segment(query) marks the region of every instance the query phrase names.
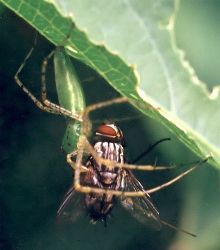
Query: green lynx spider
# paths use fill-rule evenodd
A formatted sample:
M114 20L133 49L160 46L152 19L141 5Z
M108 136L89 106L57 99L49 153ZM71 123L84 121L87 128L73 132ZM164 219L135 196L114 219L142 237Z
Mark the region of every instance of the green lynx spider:
M127 192L111 190L102 189L83 186L80 183L80 173L87 170L82 163L83 154L86 153L92 154L95 159L98 163L106 165L109 167L115 167L124 168L132 170L146 170L144 171L161 170L166 169L171 167L156 166L146 165L141 165L125 164L127 163L120 164L116 162L104 159L99 157L89 142L87 138L89 136L91 129L91 123L89 117L89 113L93 111L107 106L126 102L128 101L126 97L121 97L106 101L94 104L86 107L82 113L74 113L54 103L47 99L46 79L45 76L48 62L54 54L56 50L54 50L44 59L42 63L41 74L41 100L37 99L20 80L19 75L23 69L27 61L30 57L34 49L33 46L25 58L23 62L18 69L14 77L17 84L28 96L34 103L35 105L43 111L63 116L66 118L79 121L81 122L81 131L77 147L77 149L69 154L67 154L67 160L68 164L72 167L75 172L74 183L75 190L85 193L95 192L96 193L110 193L114 195L135 196L143 196L147 193L143 192ZM187 174L195 169L199 164L189 169L175 178L161 185L151 189L145 191L148 193L152 193L164 188L172 184L180 179ZM76 161L71 160L76 156Z

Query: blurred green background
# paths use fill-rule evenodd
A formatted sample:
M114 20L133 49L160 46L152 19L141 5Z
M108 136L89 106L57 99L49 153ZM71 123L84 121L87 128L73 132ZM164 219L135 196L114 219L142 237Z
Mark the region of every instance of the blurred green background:
M60 149L62 138L66 125L64 119L38 110L30 100L15 84L13 76L27 53L32 46L36 32L28 25L10 11L0 4L0 31L1 37L0 56L0 147L1 152L0 161L0 249L75 249L132 250L155 249L220 250L219 234L220 230L219 172L210 166L203 166L176 184L151 196L163 219L173 224L184 228L197 234L197 238L193 238L165 227L158 231L140 224L128 214L119 208L115 208L106 228L101 222L95 225L90 224L88 216L72 225L59 225L56 220L56 212L63 196L72 182L71 171L65 161L65 156ZM188 167L187 163L198 160L193 154L164 128L153 120L141 117L130 105L119 105L97 112L94 116L94 125L97 120L110 119L116 121L124 132L126 139L128 158L132 160L149 145L162 138L170 137L172 141L162 143L139 163L163 165L175 164L180 167L174 170L163 172L136 172L135 174L141 181L146 188L154 187L170 179ZM178 46L186 51L186 56L196 71L199 78L205 82L210 90L220 82L219 70L220 66L220 15L220 2L216 0L207 1L203 0L183 0L176 18L175 32ZM75 66L83 85L87 104L94 103L117 96L117 93L89 68L73 60ZM40 88L40 68L42 60L54 47L39 35L36 49L21 75L22 80L38 97ZM54 87L53 68L52 62L49 66L47 78L50 99L57 101ZM92 81L85 81L88 77Z

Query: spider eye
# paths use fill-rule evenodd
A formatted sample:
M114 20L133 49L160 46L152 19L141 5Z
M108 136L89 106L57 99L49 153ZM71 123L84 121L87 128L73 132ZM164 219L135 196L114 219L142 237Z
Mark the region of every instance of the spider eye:
M118 128L115 124L111 123L108 123L110 124L103 124L98 127L96 131L96 135L99 135L112 138L123 139L123 134L119 127Z

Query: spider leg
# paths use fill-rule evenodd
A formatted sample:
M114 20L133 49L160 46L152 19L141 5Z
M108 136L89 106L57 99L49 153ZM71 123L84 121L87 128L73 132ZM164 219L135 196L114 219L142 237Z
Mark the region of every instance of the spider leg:
M108 192L107 190L101 189L96 188L97 190L95 191L95 188L85 187L81 186L80 181L80 176L82 163L83 155L86 150L90 153L92 154L91 150L93 150L93 147L88 143L87 137L90 133L91 129L91 123L89 117L89 113L95 110L114 104L127 102L127 98L121 97L114 99L94 104L90 105L86 107L83 113L82 120L82 124L81 131L77 147L77 155L75 164L71 163L71 165L74 165L75 174L74 177L74 186L77 191L82 192L89 192L87 193L93 192L90 190L94 190L94 192L98 192L98 193L103 192ZM88 148L87 145L90 145L91 147Z
M75 182L75 187L78 191L86 193L94 192L97 193L103 193L115 195L134 196L144 196L144 195L155 192L169 186L182 178L200 166L208 160L208 158L198 163L194 166L184 172L171 180L161 185L151 189L145 191L131 192L125 192L121 191L111 190L96 188L85 186L80 185L80 166L82 158L83 153L85 149L92 154L94 158L99 164L103 164L109 167L119 167L129 169L153 170L156 168L153 166L139 166L127 164L122 164L109 160L104 159L99 157L96 152L86 139L86 137L81 137L82 141L80 142L82 147L81 150L81 154L77 155L78 163L77 165L76 163ZM166 167L158 167L158 170L162 168L166 169Z
M72 152L68 154L67 154L66 158L67 162L74 171L76 169L75 164L75 160L74 162L73 157L77 155L77 150L76 150ZM81 165L81 172L86 172L88 170L85 166Z
M148 190L145 191L150 194L151 193L153 193L159 190L161 190L171 185L179 180L200 166L204 163L208 161L209 157L207 158L202 161L201 161L189 169L185 171L169 181L165 183L154 188L152 188Z
M132 170L138 170L151 171L162 170L166 170L175 168L175 166L162 166L144 165L139 165L123 163L118 163L118 162L106 159L100 157L89 142L87 140L85 145L88 152L93 156L97 163L108 166L110 168L118 167L121 168Z
M72 119L82 121L81 116L77 114L74 114L70 111L54 103L47 99L47 95L46 80L46 76L47 66L49 61L55 53L56 49L52 51L48 54L48 55L43 61L41 69L41 94L42 102L44 105L44 107L49 108L49 109L54 111L55 114L60 114Z
M82 123L81 134L82 134L87 137L88 136L89 136L91 129L91 123L89 117L89 113L98 109L99 109L115 104L123 103L128 102L128 99L125 97L119 97L117 98L116 98L109 100L93 104L86 107L83 113L82 118L83 122Z
M63 115L72 119L82 121L81 116L78 114L74 114L70 111L58 105L53 103L46 99L46 92L45 87L42 87L42 101L41 101L33 95L31 91L26 87L20 79L19 76L31 55L34 49L34 47L32 47L26 56L24 60L18 69L14 77L16 83L28 96L34 103L37 107L44 111L55 114L62 115ZM44 61L43 64L42 68L46 69L45 68L45 64L46 66L48 62L48 60L54 53L54 51L52 51ZM42 80L43 82L45 78L43 75ZM46 85L45 84L45 81L44 83L42 82L42 86Z
M28 96L34 103L37 107L44 111L52 113L55 113L49 108L44 106L42 102L33 95L26 87L22 82L19 77L19 76L31 55L33 53L34 47L32 47L26 56L22 63L19 67L14 77L16 83Z
M116 195L133 196L145 196L147 192L143 191L126 192L115 190L111 190L86 186L82 186L80 183L80 176L83 156L84 152L89 152L99 164L105 165L109 167L117 167L124 168L132 170L134 169L141 170L146 170L150 171L155 170L161 170L173 168L173 167L156 166L146 165L141 166L130 164L120 163L99 157L97 153L87 139L87 137L90 133L91 129L91 123L89 117L89 113L93 111L113 104L117 104L127 102L127 98L123 97L119 97L114 99L94 104L90 105L91 106L86 107L83 113L82 120L83 120L81 130L81 134L79 138L76 162L70 164L71 166L74 165L75 174L74 177L74 186L76 190L80 192L89 193L93 192L103 194L103 193L108 194Z
M169 181L163 184L151 189L144 191L125 192L122 191L110 190L98 188L93 188L93 187L78 185L74 187L80 192L89 193L93 192L101 194L109 194L119 196L124 195L122 196L133 197L139 197L144 196L147 194L149 194L157 191L169 186L182 178L194 170L202 164L206 162L209 159L205 159L205 160L192 167L176 177ZM75 183L76 185L76 182Z
M67 117L71 119L82 121L82 119L81 115L72 113L72 112L54 103L53 103L47 99L46 88L46 81L45 76L48 63L48 62L53 55L56 50L56 49L49 53L49 54L43 61L41 69L41 95L42 101L35 97L35 96L23 83L20 79L19 76L33 52L34 48L36 44L36 39L35 37L34 45L29 51L21 64L18 69L14 77L16 83L27 95L34 103L37 107L44 111L55 114L61 115ZM68 40L71 34L72 28L73 30L73 25L71 25L71 29L67 36L65 37L61 43L62 46L66 40Z
M82 118L82 124L81 131L77 147L77 154L76 161L74 165L75 172L74 177L74 187L76 191L88 193L92 192L101 193L107 193L110 191L104 189L88 187L82 186L80 183L80 176L82 163L83 155L86 150L90 153L91 153L89 149L86 145L90 145L87 139L87 137L89 134L91 130L91 123L89 117L89 113L95 110L114 104L127 102L127 98L121 97L114 99L94 104L91 105L85 108ZM121 194L124 192L118 191L112 191L114 192L118 192Z

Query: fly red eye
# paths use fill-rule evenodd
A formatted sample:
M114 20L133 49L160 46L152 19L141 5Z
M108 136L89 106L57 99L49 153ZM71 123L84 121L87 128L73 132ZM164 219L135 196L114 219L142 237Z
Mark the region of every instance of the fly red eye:
M122 131L116 126L113 124L103 124L99 126L96 131L96 134L99 135L113 138L122 139L123 137Z
M108 125L110 124L102 124L104 125L100 125L97 129L96 133L106 136L115 137L117 137L117 131L112 127Z

